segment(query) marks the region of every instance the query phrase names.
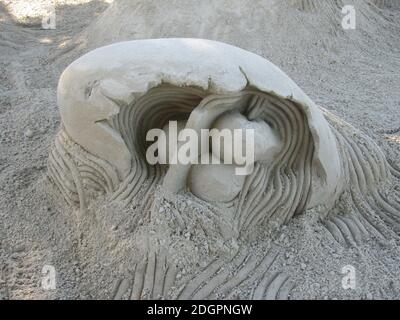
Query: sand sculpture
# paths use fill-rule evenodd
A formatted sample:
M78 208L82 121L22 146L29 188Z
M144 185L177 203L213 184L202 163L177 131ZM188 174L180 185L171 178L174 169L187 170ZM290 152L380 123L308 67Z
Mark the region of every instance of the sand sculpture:
M62 121L62 128L56 139L49 158L49 178L71 206L79 206L82 213L99 194L107 194L110 200L128 204L140 194L144 216L151 208L157 187L172 195L189 190L211 206L228 205L232 208L230 227L223 231L237 238L244 236L263 223L273 220L280 224L286 223L295 215L313 208L318 210L322 222L339 243L360 243L363 234L372 233L384 237L368 212L376 211L387 224L397 225L400 218L400 203L389 199L379 190L395 176L400 177L400 171L388 163L380 149L369 137L314 103L292 80L273 64L261 57L236 47L213 41L194 39L159 39L124 42L96 49L73 62L62 74L58 88L58 100ZM146 161L146 132L153 128L162 128L171 120L180 121L181 126L194 129L253 127L256 131L257 154L254 171L247 177L236 176L230 165L149 165ZM256 281L258 285L251 298L265 298L268 294L267 283L287 297L291 287L286 275L276 275L257 281L273 259L273 253L266 255L264 259L247 258L243 246L228 264L236 267L240 276L228 281L229 273L222 266L228 262L215 261L193 276L174 297L181 298L206 298L217 291L225 294L243 282ZM175 279L176 269L167 265L165 251L151 249L144 261L137 266L131 298L169 297L168 291ZM335 210L348 199L360 215L345 218L336 215ZM120 296L127 286L124 282L115 295ZM178 211L176 218L179 224L184 225ZM207 281L213 274L217 279L213 282ZM156 251L161 253L156 259Z

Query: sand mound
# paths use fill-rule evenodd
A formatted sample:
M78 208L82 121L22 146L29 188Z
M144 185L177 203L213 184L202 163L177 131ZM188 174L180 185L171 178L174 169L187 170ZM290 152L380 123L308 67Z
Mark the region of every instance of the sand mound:
M190 0L184 2L177 0L167 2L158 0L140 1L121 0L114 3L76 39L74 45L79 45L79 53L108 44L120 41L137 39L179 37L212 39L229 43L269 58L282 55L299 59L315 54L315 45L322 46L324 54L344 48L361 46L368 49L368 41L373 41L377 44L385 41L379 35L383 28L391 23L380 14L380 8L398 5L397 1L363 0L344 1L292 0L287 1L271 0L241 1L201 1ZM341 9L346 5L353 5L357 12L357 32L347 32L341 28L343 15Z

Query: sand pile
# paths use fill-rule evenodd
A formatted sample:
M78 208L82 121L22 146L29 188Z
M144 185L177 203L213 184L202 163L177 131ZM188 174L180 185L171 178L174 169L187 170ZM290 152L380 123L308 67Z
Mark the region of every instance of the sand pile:
M188 193L173 196L158 188L145 208L140 194L127 205L100 195L85 213L65 203L47 180L47 158L60 123L55 94L58 77L63 68L80 55L94 48L117 41L161 37L202 37L231 43L264 56L284 70L316 102L349 122L375 140L385 152L388 162L399 169L400 89L400 13L396 1L375 1L377 6L368 1L353 1L357 11L357 29L345 31L341 27L341 1L201 1L128 1L120 0L110 5L98 18L93 18L107 6L100 3L66 4L57 8L61 23L55 31L37 30L30 26L20 26L6 9L1 23L10 32L0 45L2 78L0 120L1 153L0 158L0 264L0 294L6 298L129 298L166 296L172 298L220 298L343 299L400 298L400 286L398 276L400 272L399 243L395 224L385 223L372 211L378 230L386 236L382 238L366 232L358 245L345 238L342 244L320 221L320 212L312 209L293 219L285 226L260 227L250 238L236 240L234 235L221 233L219 226L228 224L231 208L210 205ZM57 289L53 291L41 288L42 267L47 264L54 266L57 273ZM343 267L352 265L356 272L356 288L345 290L342 285ZM345 221L358 213L346 196L338 212ZM398 202L399 181L395 179L382 191L385 198ZM163 288L152 285L148 273L154 273L163 283ZM81 17L77 25L71 14ZM14 31L19 35L14 39L8 35ZM158 252L147 250L156 247Z
M361 46L365 49L369 47L368 42L372 41L376 44L386 43L380 36L380 31L389 28L396 28L387 17L382 16L380 8L398 7L398 2L365 0L341 1L292 0L284 1L269 0L249 1L203 1L199 3L195 1L174 1L167 3L155 0L151 0L144 3L140 1L122 1L115 2L77 38L74 44L80 46L81 50L85 51L118 41L137 39L175 37L200 38L222 41L273 59L278 56L300 60L322 50L325 54L335 54L343 50L354 49ZM357 31L347 32L341 28L343 15L341 11L345 5L353 5L357 11Z

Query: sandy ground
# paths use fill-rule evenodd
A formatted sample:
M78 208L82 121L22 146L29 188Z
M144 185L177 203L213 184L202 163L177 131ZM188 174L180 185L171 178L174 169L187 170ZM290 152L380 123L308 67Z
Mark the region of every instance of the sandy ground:
M41 299L112 298L114 285L131 273L130 232L133 222L132 208L122 208L105 200L92 211L96 224L88 217L83 223L83 233L76 230L74 211L62 205L45 182L46 165L49 149L61 123L56 102L56 88L59 75L65 66L82 53L98 46L120 40L151 37L180 36L198 36L196 23L189 19L182 31L174 26L182 11L174 10L166 21L157 20L157 1L149 0L146 7L138 4L128 23L126 15L118 20L121 8L111 7L106 15L101 15L111 4L103 1L57 0L56 30L41 30L41 17L48 1L0 0L0 299ZM254 24L248 38L240 25L231 29L208 31L206 24L200 33L203 37L230 42L263 55L280 67L316 102L368 134L383 148L390 162L400 168L400 8L393 6L366 12L360 19L360 28L351 34L338 31L310 12L302 12L294 17L291 12L279 13L262 35ZM281 250L273 268L292 275L296 285L291 295L292 299L400 299L400 238L394 235L390 241L367 239L359 246L342 246L333 240L312 212L307 212L276 232L261 233L253 240L255 249L260 241L267 238ZM43 265L54 265L57 275L57 289L45 290L41 285ZM353 290L343 290L341 269L347 265L353 265L357 273L357 287ZM182 202L193 203L189 194ZM296 22L300 26L297 34L293 28ZM284 27L281 22L285 20L289 22ZM242 291L237 297L246 297ZM399 191L398 183L392 187ZM233 13L240 15L240 8ZM222 251L230 248L216 248Z

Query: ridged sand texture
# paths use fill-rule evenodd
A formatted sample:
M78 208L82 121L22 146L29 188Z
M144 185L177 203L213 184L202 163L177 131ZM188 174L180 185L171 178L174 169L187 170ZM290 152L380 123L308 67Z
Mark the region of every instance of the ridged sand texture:
M240 49L215 42L189 39L166 39L122 43L97 50L76 61L64 72L59 85L59 101L63 123L50 154L48 167L50 180L69 205L80 207L79 214L84 214L87 207L100 194L106 194L110 200L130 204L140 192L143 215L151 215L154 194L159 185L171 193L178 193L185 189L190 166L175 166L149 165L145 160L146 132L152 128L161 128L170 120L188 119L188 127L198 130L207 127L224 112L236 110L251 120L263 120L278 132L284 146L273 163L257 162L253 173L247 177L240 194L227 205L235 208L231 223L239 238L251 232L256 226L268 221L287 222L295 215L312 208L318 208L321 220L336 241L345 245L359 245L365 235L388 238L376 221L376 216L399 232L400 223L400 195L394 194L389 197L382 192L383 187L400 177L400 170L390 165L374 141L347 123L315 104L279 69L264 59ZM216 259L189 280L174 297L199 299L222 296L227 297L238 286L247 282L256 283L252 298L287 298L294 285L288 275L267 272L274 259L273 249L263 257L254 257L243 248L229 261ZM169 249L153 248L144 260L138 263L131 279L123 279L116 286L115 299L127 294L133 299L169 297L169 289L175 283L176 265L167 259ZM344 198L350 199L356 214L346 216L333 214ZM177 226L184 228L185 220L178 211L174 213ZM113 141L126 158L111 152L115 146L109 145L103 150L103 145ZM110 58L114 54L114 61L104 69L97 68ZM108 116L98 115L97 109L104 113L107 108L112 109ZM176 56L169 55L176 50Z

